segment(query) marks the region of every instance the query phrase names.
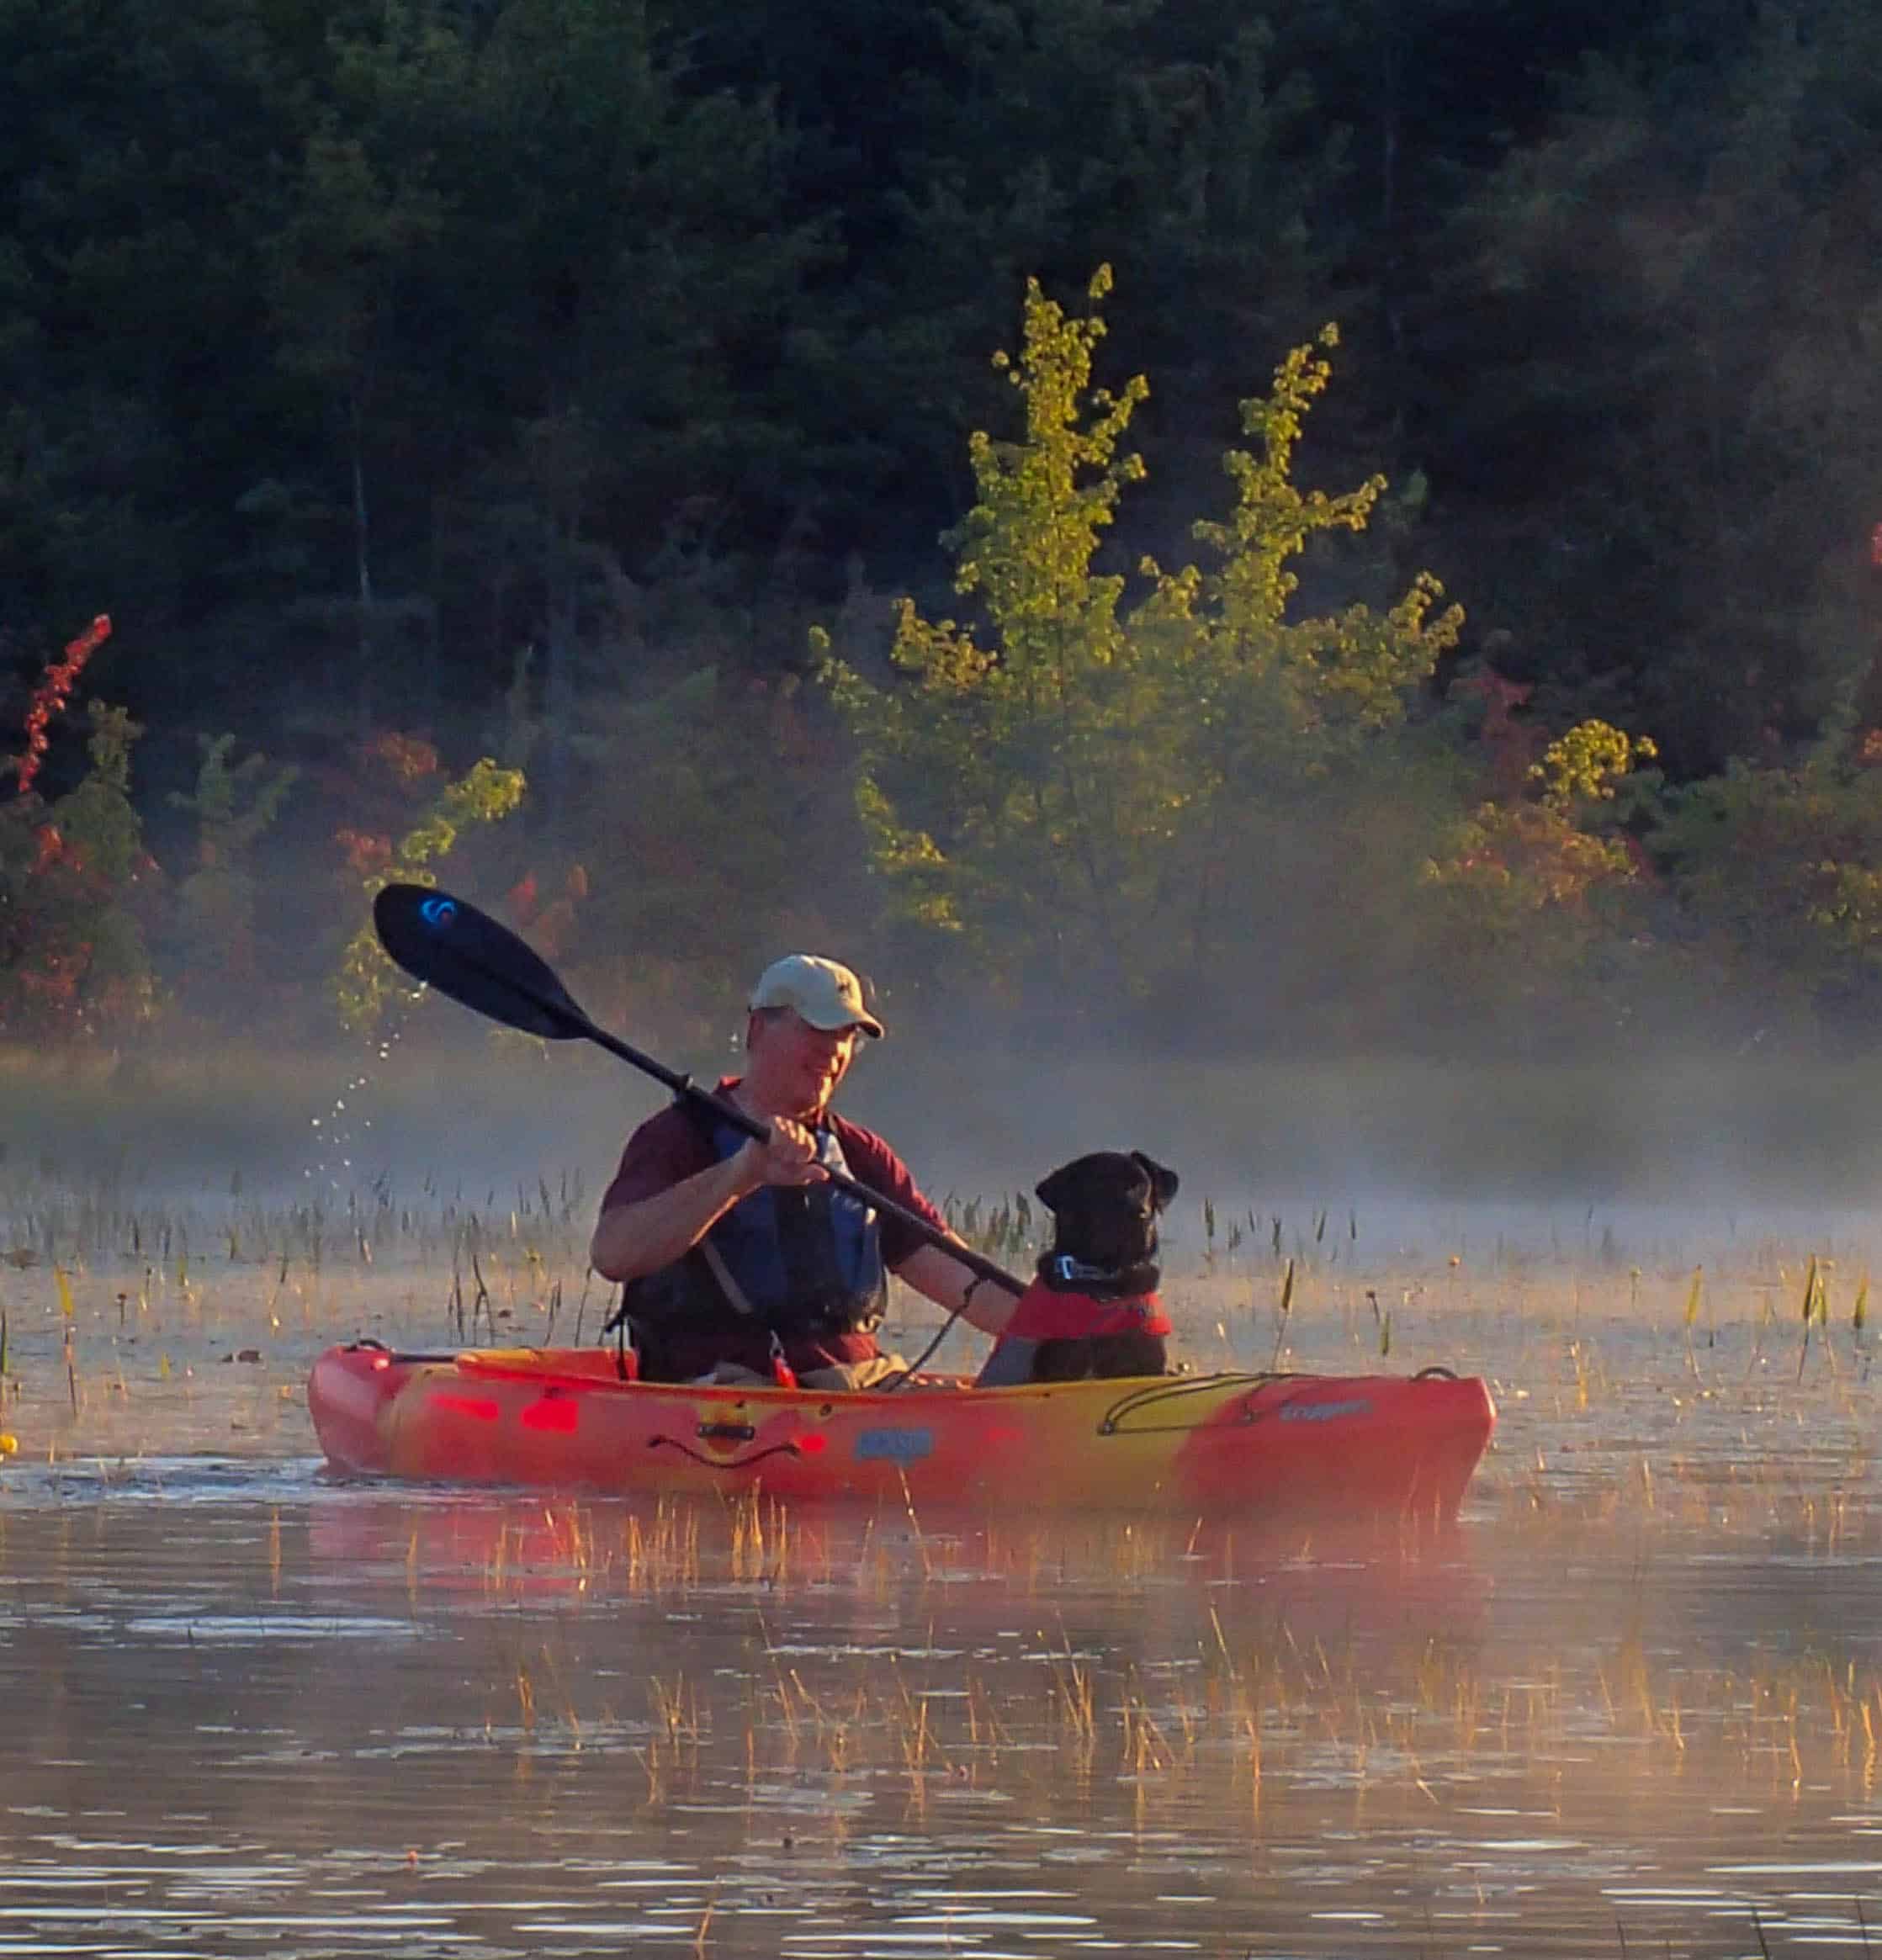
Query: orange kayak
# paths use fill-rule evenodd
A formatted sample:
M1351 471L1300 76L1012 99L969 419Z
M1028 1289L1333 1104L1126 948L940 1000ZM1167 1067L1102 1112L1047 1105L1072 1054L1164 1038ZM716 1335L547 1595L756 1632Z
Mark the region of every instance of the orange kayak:
M507 1349L405 1355L371 1343L329 1348L314 1364L308 1404L329 1463L342 1472L448 1483L681 1494L756 1490L786 1501L852 1500L1128 1509L1273 1518L1450 1520L1492 1435L1495 1410L1484 1382L1432 1369L1414 1377L1222 1374L1078 1381L975 1390L964 1377L925 1377L897 1390L830 1393L796 1388L653 1384L620 1380L611 1350Z

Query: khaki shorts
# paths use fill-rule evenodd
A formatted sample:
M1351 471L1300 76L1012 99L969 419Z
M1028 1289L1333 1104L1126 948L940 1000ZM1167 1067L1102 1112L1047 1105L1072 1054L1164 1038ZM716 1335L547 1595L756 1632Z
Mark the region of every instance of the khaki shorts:
M909 1364L900 1355L882 1354L852 1364L835 1364L805 1372L798 1377L800 1385L813 1389L855 1391L879 1386L888 1380L907 1375ZM711 1370L696 1379L694 1385L772 1386L771 1376L733 1362L720 1362Z

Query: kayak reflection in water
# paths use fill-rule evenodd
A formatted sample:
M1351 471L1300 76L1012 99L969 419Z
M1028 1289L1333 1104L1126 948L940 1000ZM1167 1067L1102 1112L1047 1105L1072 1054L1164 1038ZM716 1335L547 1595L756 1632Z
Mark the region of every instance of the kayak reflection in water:
M764 1141L744 1134L695 1098L683 1095L633 1132L600 1210L590 1261L606 1279L627 1283L623 1304L648 1380L797 1382L815 1388L868 1388L908 1370L901 1357L883 1353L876 1340L891 1272L942 1307L997 1335L1010 1316L1014 1298L909 1227L829 1183L834 1170L929 1221L937 1233L960 1242L886 1142L829 1108L861 1040L883 1035L855 972L835 961L798 953L767 967L750 997L744 1076L722 1079L717 1093L770 1128Z

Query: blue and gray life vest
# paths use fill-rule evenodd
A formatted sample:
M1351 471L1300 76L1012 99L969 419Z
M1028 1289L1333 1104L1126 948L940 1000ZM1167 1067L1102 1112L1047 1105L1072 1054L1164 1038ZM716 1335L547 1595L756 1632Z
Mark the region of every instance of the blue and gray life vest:
M765 1186L740 1200L681 1259L631 1283L624 1305L636 1327L653 1332L666 1326L699 1336L718 1327L748 1335L755 1322L788 1342L796 1337L871 1330L879 1322L887 1303L887 1277L875 1209L827 1183L800 1187ZM746 1141L745 1133L694 1107L718 1162L732 1157ZM833 1171L852 1176L833 1126L824 1123L813 1130L819 1162Z

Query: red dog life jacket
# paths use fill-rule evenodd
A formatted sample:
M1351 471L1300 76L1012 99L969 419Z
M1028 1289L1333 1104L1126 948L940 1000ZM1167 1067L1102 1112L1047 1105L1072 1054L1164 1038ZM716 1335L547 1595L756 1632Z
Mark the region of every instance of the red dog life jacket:
M1032 1380L1032 1357L1039 1343L1046 1341L1137 1334L1168 1338L1173 1328L1154 1293L1111 1300L1057 1290L1035 1279L1020 1297L1012 1316L976 1379L976 1385L988 1387L1017 1385Z
M1173 1330L1155 1293L1121 1300L1101 1300L1084 1294L1053 1290L1036 1279L1021 1295L1000 1338L1040 1340L1140 1333L1168 1337Z

